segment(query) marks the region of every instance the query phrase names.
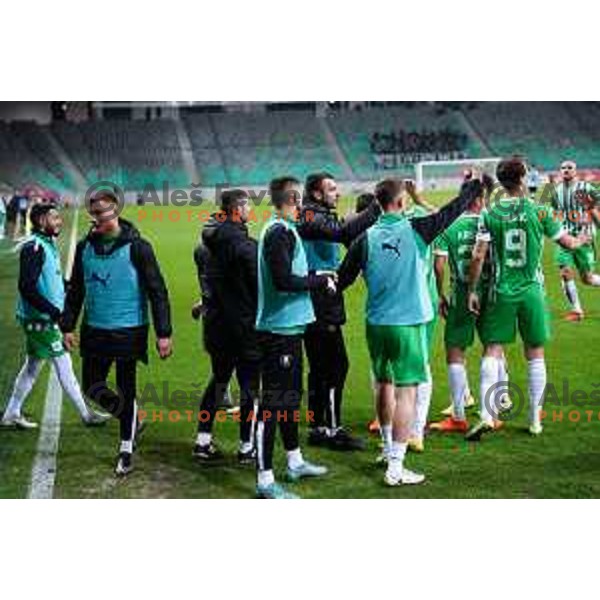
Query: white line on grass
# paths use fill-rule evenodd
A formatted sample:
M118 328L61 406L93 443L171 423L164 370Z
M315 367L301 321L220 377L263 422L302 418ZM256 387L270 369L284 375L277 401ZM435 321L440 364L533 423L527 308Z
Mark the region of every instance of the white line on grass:
M44 413L35 457L31 474L31 481L27 498L34 499L52 499L56 474L56 467L61 425L62 395L62 390L55 371L52 367L50 371L44 409ZM65 271L67 278L69 278L72 270L75 252L76 244L79 208L74 213Z

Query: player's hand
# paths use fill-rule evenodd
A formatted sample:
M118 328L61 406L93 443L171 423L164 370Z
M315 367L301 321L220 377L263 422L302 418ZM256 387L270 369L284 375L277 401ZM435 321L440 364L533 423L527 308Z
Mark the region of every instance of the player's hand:
M330 275L327 276L327 285L326 289L329 294L334 296L337 292L337 274L335 274L335 277Z
M417 191L416 183L414 180L410 179L405 179L404 184L406 191L411 198L416 201L418 196Z
M72 352L77 346L77 341L76 334L72 332L63 334L63 345L67 352Z
M442 295L440 298L438 308L439 314L443 319L447 319L448 315L449 307L449 302L447 298L447 297Z
M206 310L201 301L195 304L192 308L191 313L192 319L198 321L201 317L205 315L206 311Z
M592 237L589 233L582 233L577 237L578 243L578 247L589 244L591 243L593 238Z
M470 292L468 299L468 307L470 312L476 315L479 315L481 311L481 307L479 295L474 292Z
M157 352L162 360L166 360L172 355L173 351L173 347L172 338L158 338L156 344Z

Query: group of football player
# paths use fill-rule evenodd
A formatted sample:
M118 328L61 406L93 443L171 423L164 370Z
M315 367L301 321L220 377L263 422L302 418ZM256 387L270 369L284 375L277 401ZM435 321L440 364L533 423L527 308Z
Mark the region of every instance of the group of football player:
M240 434L238 461L257 466L257 497L276 500L297 497L275 479L273 458L277 429L286 453L288 482L327 475L327 467L307 461L301 449L300 421L308 417L308 445L338 451L362 451L366 443L344 426L342 409L349 362L343 332L346 321L344 293L362 273L366 286L366 332L375 397L376 419L369 427L381 435L382 451L376 462L385 468L384 482L390 486L420 484L426 477L405 467L407 451L423 452L433 388L430 360L438 315L444 319L449 386L452 402L442 421L429 424L431 430L462 433L473 443L502 426L502 412L510 409L505 347L516 342L517 332L523 342L529 382L529 432L536 437L542 433L541 413L547 378L544 349L550 335L542 268L544 236L556 242L564 292L571 306L568 320L581 321L584 317L575 282L576 270L587 285L600 286L600 276L594 273L594 236L598 195L593 186L578 179L576 165L569 160L561 165L561 181L552 187L552 205L540 204L527 188L528 172L524 160L515 157L500 161L494 177L468 171L457 197L439 209L429 204L410 180L387 178L358 198L356 213L343 219L335 212L341 195L334 177L326 172L312 174L302 183L294 177L275 178L270 185L270 216L256 241L249 232L251 198L244 189L229 189L220 194L218 211L203 228L194 256L202 298L193 308L193 318L202 319L204 343L211 365L211 376L202 398L193 455L201 463L218 463L224 456L213 438L214 423L235 372L240 391ZM165 360L173 354L170 297L152 247L133 224L119 216L119 199L109 190L100 191L90 200L91 229L78 244L68 287L64 287L56 239L63 225L56 205L42 204L31 209L32 235L21 243L17 316L25 334L27 356L0 422L5 427L32 429L37 426L21 410L45 360L51 360L64 390L87 425L100 425L113 415L120 423L120 444L115 472L123 477L133 470L133 455L144 424L137 405L137 364L148 360L149 307L159 356ZM480 374L480 420L470 428L465 411L474 405L464 358L478 335L484 348ZM79 343L82 360L82 387L77 381L69 355L76 345L75 329L83 311ZM308 362L308 411L300 412L304 387L304 354ZM107 381L112 365L116 368L116 388ZM89 408L86 398L104 408L103 414Z

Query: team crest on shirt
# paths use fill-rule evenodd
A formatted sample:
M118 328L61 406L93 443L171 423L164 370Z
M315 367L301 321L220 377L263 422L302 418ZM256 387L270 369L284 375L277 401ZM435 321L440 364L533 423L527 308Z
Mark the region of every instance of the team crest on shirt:
M280 364L281 368L286 369L286 370L291 368L293 362L293 358L292 355L282 355L280 358Z
M91 275L90 279L90 283L98 283L102 285L103 287L107 287L108 283L110 279L110 273L107 273L103 276L97 273L98 272L93 272Z
M401 254L400 247L401 243L400 240L396 240L395 243L387 242L382 243L382 251L390 251L394 253L397 257L397 258L401 258Z

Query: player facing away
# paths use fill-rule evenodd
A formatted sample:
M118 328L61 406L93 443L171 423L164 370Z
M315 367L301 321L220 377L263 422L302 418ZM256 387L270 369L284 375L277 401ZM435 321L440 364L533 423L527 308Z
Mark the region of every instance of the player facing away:
M469 274L469 308L475 315L481 315L480 335L485 348L481 366L481 421L467 433L466 440L478 442L483 434L494 430L495 408L491 399L499 381L499 363L503 355L503 346L515 343L517 327L521 336L528 365L530 434L538 435L542 434L541 412L547 379L544 348L549 339L545 292L541 267L543 246L545 236L572 251L589 243L589 235L582 234L576 238L568 233L547 207L536 205L529 197L525 186L526 168L521 159L511 158L501 162L497 169L497 177L506 195L495 200L481 213L478 235ZM494 267L493 296L483 312L479 288L483 265L491 249Z
M73 370L71 358L65 349L59 323L64 306L65 291L59 250L55 241L62 229L62 219L54 204L38 204L32 208L30 215L33 234L21 245L18 289L17 318L24 330L26 342L26 357L25 362L15 382L12 394L0 422L2 426L29 429L37 428L37 424L26 419L22 414L22 406L33 387L45 360L51 361L61 386L74 405L84 424L91 426L103 424L110 417L93 412L86 404Z
M132 224L118 217L118 200L112 192L100 191L91 199L89 211L93 221L91 230L77 246L73 271L66 300L63 327L67 348L73 348L75 344L74 332L82 306L84 310L81 328L81 346L83 385L86 395L119 420L121 439L115 472L116 476L125 476L133 470L132 457L136 435L140 432L136 397L137 393L137 361L147 363L148 309L149 303L157 338L156 347L161 359L167 359L172 352L170 307L168 293L152 247ZM112 390L106 379L114 362L116 369L116 390Z
M303 361L302 338L307 326L316 320L310 293L314 289L336 291L333 278L325 275L309 274L307 258L296 224L302 201L300 185L295 178L285 177L270 182L271 201L276 212L266 224L260 236L258 250L258 300L256 328L260 334L263 347L262 394L259 412L256 438L258 476L257 497L268 499L292 499L296 497L276 482L273 469L273 454L276 430L279 428L287 455L287 479L294 482L307 477L323 476L328 472L325 467L314 465L305 460L300 449L299 421L303 382Z
M376 188L376 197L384 212L376 224L353 243L339 271L339 288L344 289L350 286L362 271L367 287L366 325L368 346L373 370L378 386L378 416L384 436L384 458L388 465L384 483L390 486L422 483L426 477L404 468L404 460L414 423L417 386L427 382L428 349L427 344L427 324L433 320L434 313L426 275L428 247L456 219L473 199L473 183L466 184L461 191L461 195L437 213L425 217L409 220L404 213L406 198L404 182L394 179L382 181Z
M557 219L561 220L566 231L575 237L583 232L589 233L592 238L590 242L574 250L570 250L559 246L556 250L556 261L560 270L563 291L571 309L565 318L570 321L583 321L584 313L580 300L575 280L577 271L585 285L600 287L600 276L594 272L596 261L596 251L593 237L596 229L594 221L590 218L589 199L596 207L600 202L600 191L593 187L591 183L580 180L577 176L577 164L572 161L564 161L560 167L562 180L554 186L551 200Z
M416 395L416 405L415 418L408 445L409 450L416 453L421 453L425 451L424 439L433 391L433 386L431 366L428 359L427 370L427 381L418 385ZM427 249L426 258L426 275L429 293L434 311L433 318L426 326L426 335L429 360L432 355L438 318L437 306L439 302L434 271L434 263L433 248L435 244L430 244ZM412 202L411 206L406 208L405 215L409 220L423 217L436 212L436 208L429 204L422 195L417 192L415 181L405 180L406 191Z
M223 192L220 199L220 213L214 215L202 230L202 240L194 254L203 297L203 331L205 348L210 357L212 374L199 409L207 417L198 419L198 431L193 456L202 463L218 462L224 455L214 442L213 431L215 418L234 372L237 376L241 393L240 434L238 460L241 465L254 464L256 454L254 444L255 406L260 385L260 344L255 328L257 304L257 242L249 234L247 225L249 213L249 199L247 191L236 189Z
M439 311L446 322L444 336L447 360L449 385L452 399L452 410L445 420L431 424L431 430L445 432L457 432L465 434L468 430L465 399L471 396L469 386L465 361L467 349L473 345L478 324L478 319L468 308L468 273L477 236L480 216L484 203L485 188L492 182L485 186L481 186L479 195L451 227L438 238L435 251L435 274L439 296ZM490 273L486 270L478 288L479 295L482 300L482 310L485 310ZM498 365L501 370L498 381L508 384L505 360L499 360ZM450 293L448 297L444 291L445 269L448 264L450 273Z

